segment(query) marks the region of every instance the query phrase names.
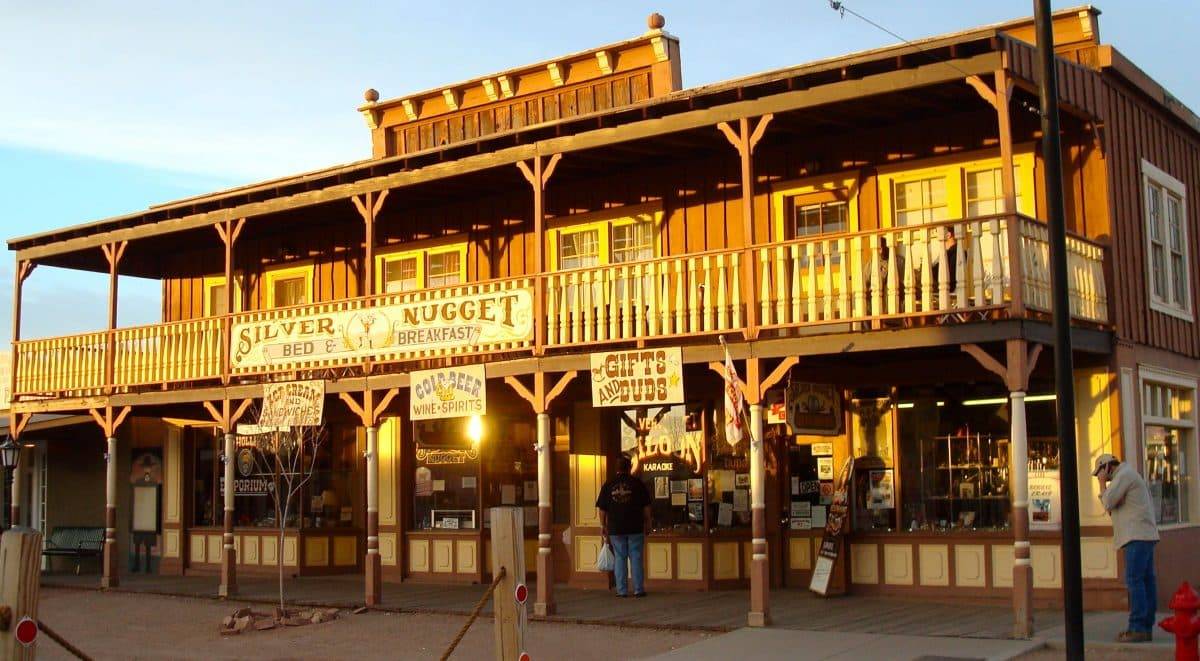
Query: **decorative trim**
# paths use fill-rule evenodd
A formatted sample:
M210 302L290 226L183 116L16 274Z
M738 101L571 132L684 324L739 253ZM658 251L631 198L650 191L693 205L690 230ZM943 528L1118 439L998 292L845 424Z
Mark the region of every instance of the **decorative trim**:
M597 60L598 66L602 74L609 75L613 73L614 67L614 59L613 55L609 50L601 49L595 53Z

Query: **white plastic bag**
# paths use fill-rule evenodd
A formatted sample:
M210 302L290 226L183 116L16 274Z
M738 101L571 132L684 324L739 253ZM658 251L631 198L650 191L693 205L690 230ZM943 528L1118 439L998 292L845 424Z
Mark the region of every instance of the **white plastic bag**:
M597 571L604 572L612 572L615 568L615 556L610 545L606 541L603 545L598 555L595 567Z

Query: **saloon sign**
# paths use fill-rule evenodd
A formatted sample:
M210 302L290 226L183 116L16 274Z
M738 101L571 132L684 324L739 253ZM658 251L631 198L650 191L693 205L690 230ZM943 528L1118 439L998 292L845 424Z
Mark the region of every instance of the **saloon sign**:
M233 326L231 354L233 371L250 371L264 367L312 366L330 362L392 354L413 355L436 349L475 349L501 343L524 342L533 335L533 294L528 287L507 290L430 300L396 302L363 309L305 313L285 318L270 318L257 314Z
M684 402L681 348L670 348L604 352L590 354L592 398L593 405L598 407L651 405L680 403Z
M411 397L410 402L410 419L415 420L450 418L486 414L486 378L484 365L469 365L460 367L410 372Z

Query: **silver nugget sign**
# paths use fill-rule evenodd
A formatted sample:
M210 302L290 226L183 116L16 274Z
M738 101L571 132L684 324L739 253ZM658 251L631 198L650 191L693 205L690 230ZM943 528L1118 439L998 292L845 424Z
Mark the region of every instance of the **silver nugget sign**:
M248 319L233 325L231 354L234 371L252 371L259 368L310 365L385 355L416 355L437 349L476 350L493 345L527 341L533 336L533 293L528 287L431 300L388 302L369 308L297 314L286 318L272 319L268 313L251 314Z
M605 352L590 354L592 397L593 405L598 407L615 406L629 406L683 403L683 385L681 347Z

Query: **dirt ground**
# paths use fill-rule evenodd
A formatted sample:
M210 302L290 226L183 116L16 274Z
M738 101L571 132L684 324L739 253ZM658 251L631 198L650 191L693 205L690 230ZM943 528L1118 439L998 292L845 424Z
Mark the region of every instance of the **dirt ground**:
M332 623L223 636L218 633L221 620L241 604L201 599L42 588L39 618L61 635L96 659L300 659L438 659L467 618L447 615L371 613L344 616ZM526 648L533 659L605 660L646 658L692 643L712 634L632 628L531 622ZM480 618L471 628L451 658L462 659L492 658L492 619ZM38 645L38 659L73 659L43 634ZM255 605L257 610L267 610L267 606Z

